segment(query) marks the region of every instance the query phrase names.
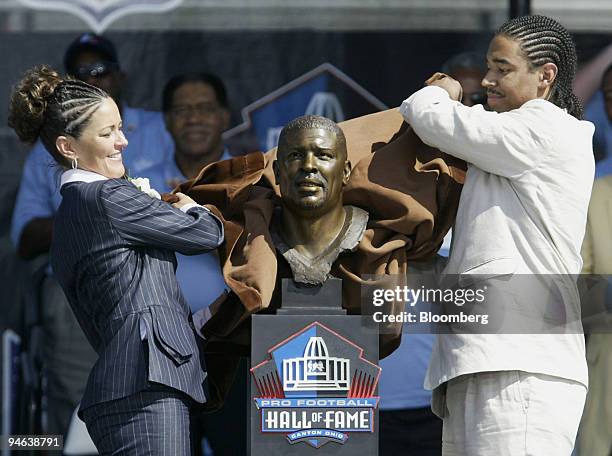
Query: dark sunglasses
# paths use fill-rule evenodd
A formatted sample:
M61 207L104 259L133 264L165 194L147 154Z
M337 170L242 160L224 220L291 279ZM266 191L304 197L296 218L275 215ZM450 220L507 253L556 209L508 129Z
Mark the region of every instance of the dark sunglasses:
M79 79L82 80L92 77L95 78L103 77L108 75L119 70L119 65L114 62L99 61L88 65L84 65L76 68L73 72L74 76Z

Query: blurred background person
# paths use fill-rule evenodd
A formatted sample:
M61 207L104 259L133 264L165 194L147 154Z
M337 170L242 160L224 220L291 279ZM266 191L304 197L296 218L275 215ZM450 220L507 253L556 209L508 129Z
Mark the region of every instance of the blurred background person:
M167 82L163 90L162 107L166 127L172 138L174 145L173 152L159 163L142 171L142 176L150 179L151 186L161 192L169 192L180 183L195 178L203 167L215 161L232 158L223 142L222 133L228 128L230 114L226 87L218 76L208 73L190 73L175 76ZM218 412L197 417L192 426L194 433L203 434L206 438L205 454L228 456L246 454L246 439L243 435L246 428L247 404L246 381L247 377L245 360L241 360L241 367L223 408ZM194 313L208 306L227 289L222 275L217 253L213 251L205 254L188 256L177 253L177 279L188 304ZM241 437L227 438L228 434Z
M195 73L175 76L168 81L163 90L162 101L162 108L165 125L173 141L173 147L170 153L159 163L142 171L141 176L149 178L152 187L163 193L171 192L179 183L195 178L201 169L208 164L231 157L223 143L222 134L229 126L229 109L226 89L221 79L213 74ZM182 290L193 313L206 307L222 294L226 289L215 251L202 255L190 256L178 255L177 277Z
M467 106L482 105L486 105L486 91L481 84L486 72L485 56L479 53L470 51L457 54L452 57L443 64L441 70L443 73L447 74L456 80L461 84L463 91L462 103Z
M583 262L583 273L608 276L612 274L612 213L609 209L612 198L612 121L612 42L578 71L574 85L575 93L585 105L585 118L594 123L595 127L593 145L596 161L596 177L589 207L587 226L582 251ZM587 334L586 350L589 373L589 388L577 440L577 448L579 456L609 456L612 452L612 370L612 337L609 333L609 327L602 331ZM603 276L594 280L607 280Z
M589 373L589 388L578 435L577 447L579 456L609 456L612 452L612 335L605 321L600 321L604 328L588 335L586 348ZM584 242L582 247L583 273L608 276L594 278L598 281L609 280L612 273L612 175L595 180L589 208L587 226ZM607 311L608 316L612 314L612 308L598 310ZM605 314L598 314L601 320L605 319ZM605 297L609 306L609 293ZM606 288L610 291L610 285Z
M574 88L576 94L585 107L585 119L591 121L595 126L595 131L593 139L593 146L596 162L596 178L612 174L612 42L592 59L580 68L576 77Z

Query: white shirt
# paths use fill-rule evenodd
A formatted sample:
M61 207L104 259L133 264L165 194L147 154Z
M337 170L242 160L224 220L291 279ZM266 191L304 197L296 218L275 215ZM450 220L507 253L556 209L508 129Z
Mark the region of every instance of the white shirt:
M78 169L70 169L63 172L60 181L60 188L64 185L71 182L81 182L90 183L102 180L108 180L108 178L104 176L94 172L77 168ZM209 209L194 202L185 204L179 208L182 212L187 213L188 210L194 207L201 207L207 211L209 211Z
M444 89L433 86L423 88L404 101L400 110L405 119L425 143L468 162L468 169L455 224L451 252L445 274L579 274L582 265L580 250L585 231L587 210L594 176L594 161L592 147L593 124L578 120L544 99L530 100L518 109L503 113L487 112L481 105L467 107L451 99ZM463 334L439 335L432 356L426 386L433 388L459 375L476 372L504 370L519 370L557 376L588 384L583 334Z

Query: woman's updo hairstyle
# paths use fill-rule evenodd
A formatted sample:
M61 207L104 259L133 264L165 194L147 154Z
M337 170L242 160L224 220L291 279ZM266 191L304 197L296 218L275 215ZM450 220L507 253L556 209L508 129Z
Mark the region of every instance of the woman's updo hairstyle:
M54 70L50 66L43 65L29 69L13 90L9 104L8 125L14 129L20 140L32 145L39 137L47 150L59 164L65 167L70 167L68 160L57 151L56 142L57 138L62 135L69 135L75 138L79 138L92 116L104 100L110 96L103 90L81 81L68 78L64 79Z

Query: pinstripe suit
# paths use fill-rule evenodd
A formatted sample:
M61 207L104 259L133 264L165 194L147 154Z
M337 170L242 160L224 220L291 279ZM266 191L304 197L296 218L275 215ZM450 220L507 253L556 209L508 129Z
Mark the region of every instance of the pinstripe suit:
M189 320L189 309L179 289L175 275L176 262L174 251L189 255L200 253L216 248L223 240L223 229L218 219L204 208L197 206L183 212L146 195L125 179L94 180L90 182L70 182L63 185L61 191L63 200L56 217L51 252L52 267L86 336L100 357L90 373L80 410L98 447L104 430L90 421L103 414L118 409L117 400L124 398L130 407L142 402L142 391L159 390L159 384L167 391L200 403L206 401L203 385L206 376L201 363L193 330ZM160 392L160 399L167 399L167 393ZM86 413L93 406L96 414ZM154 414L163 414L160 407Z

